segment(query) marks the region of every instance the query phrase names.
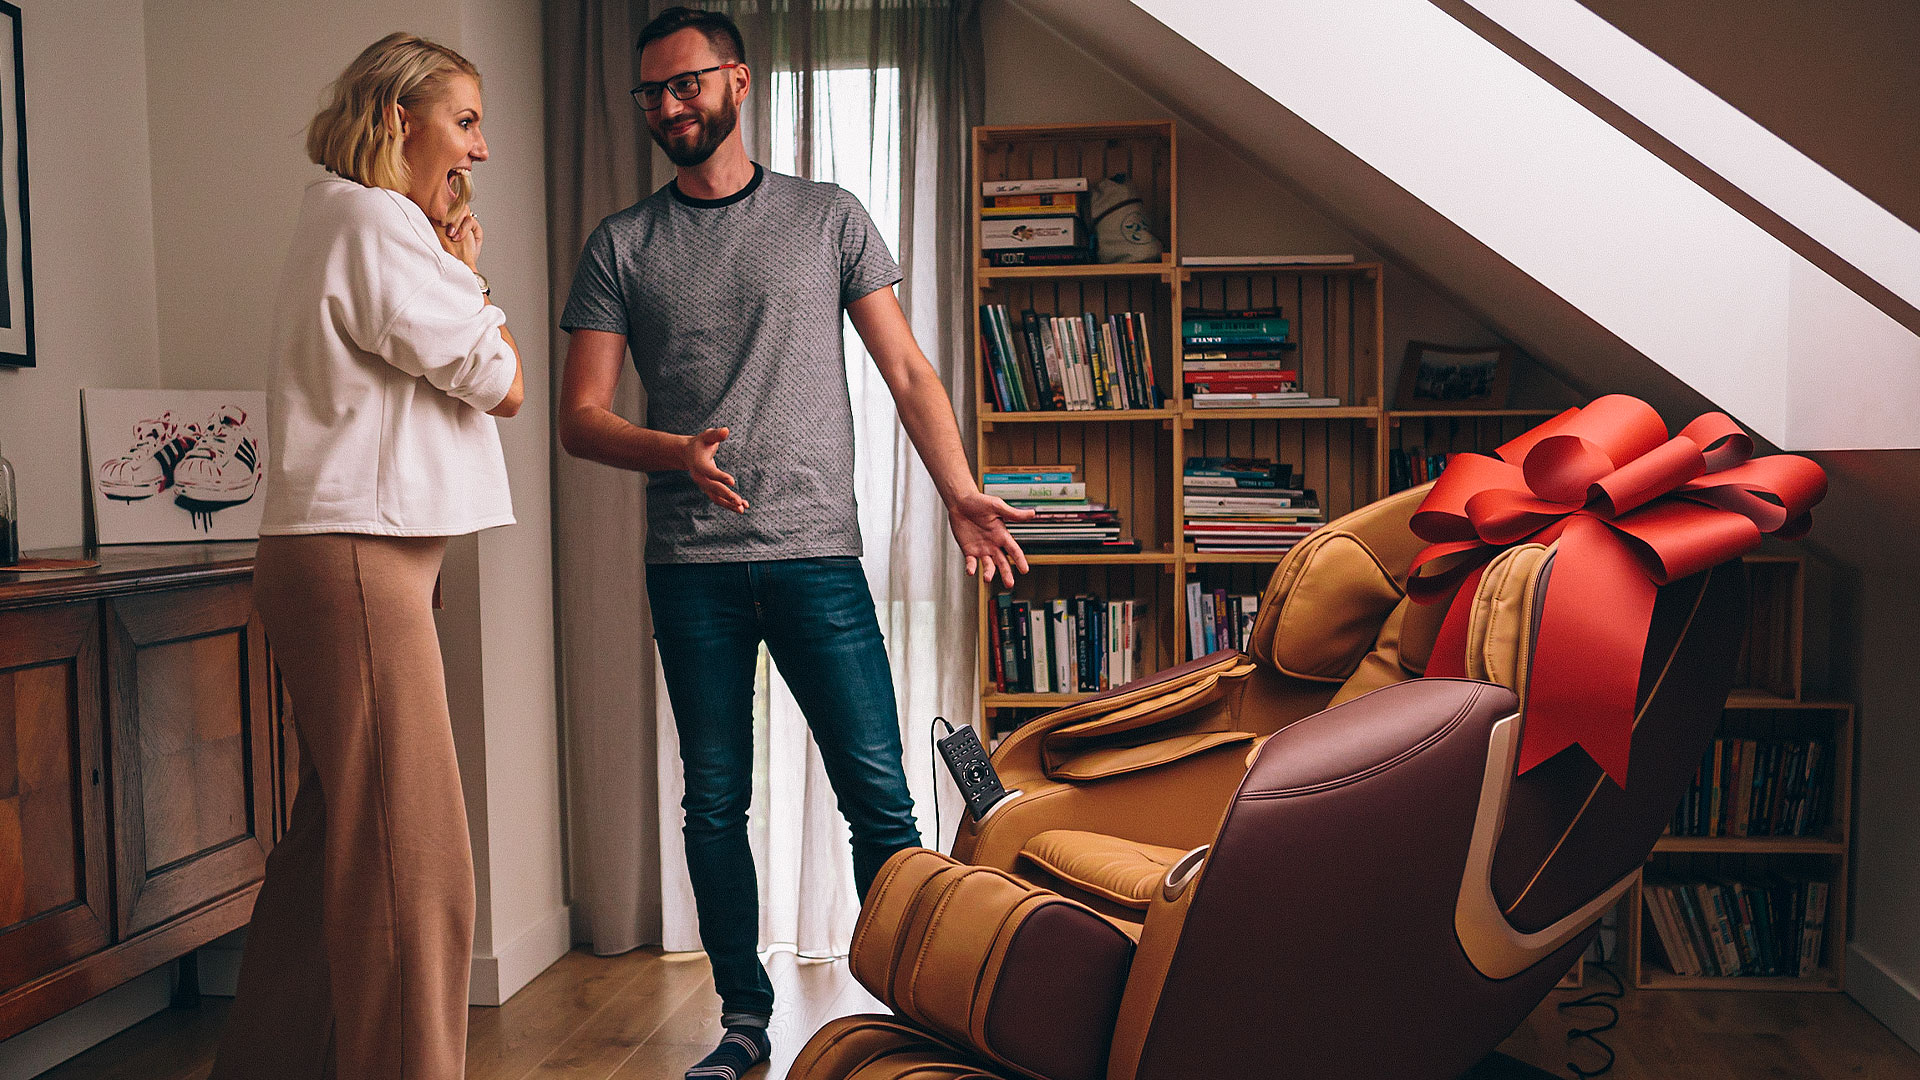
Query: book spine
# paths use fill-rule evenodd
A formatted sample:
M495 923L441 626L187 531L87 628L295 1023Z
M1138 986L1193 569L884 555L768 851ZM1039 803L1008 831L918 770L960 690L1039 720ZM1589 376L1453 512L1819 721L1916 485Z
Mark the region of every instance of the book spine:
M1015 663L1017 683L1020 692L1031 693L1033 689L1033 672L1031 664L1031 643L1028 637L1028 619L1029 605L1024 601L1015 600L1012 605L1011 619L1016 647Z
M1054 645L1054 685L1064 691L1076 685L1073 681L1073 656L1068 647L1068 601L1056 597L1052 603L1052 641Z
M1077 616L1077 629L1075 647L1079 676L1077 690L1084 692L1097 689L1097 674L1094 669L1090 652L1090 637L1094 633L1090 597L1075 597Z
M1203 335L1186 335L1185 340L1186 346L1233 345L1278 345L1287 343L1286 337L1275 335L1228 335L1207 334Z
M990 483L983 485L984 493L1005 499L1030 500L1083 501L1086 497L1086 484L1082 482L1049 484L1037 483Z
M1012 692L1018 688L1018 647L1014 636L1012 624L1012 598L1010 594L1002 593L996 596L996 628L999 647L999 663L996 671L1000 692Z
M986 195L986 206L998 209L1013 207L1068 207L1078 211L1083 195L1077 192L1049 192L1045 193L994 195Z
M1066 471L990 471L982 474L981 482L985 484L1061 484L1074 482L1074 473Z
M1202 630L1200 600L1202 586L1199 581L1188 581L1186 589L1186 619L1189 635L1189 659L1194 659L1206 655Z
M995 360L985 326L986 318L983 307L981 317L982 329L979 339L980 357L985 369L985 377L993 394L995 410L1002 412L1013 412L1010 392Z
M1020 195L1083 192L1088 190L1089 185L1086 177L1044 178L986 181L982 185L983 196Z
M1031 308L1022 311L1022 332L1026 340L1029 355L1043 373L1046 386L1046 396L1053 409L1062 410L1067 407L1059 371L1057 352L1049 347L1042 334L1039 315Z
M1003 306L1000 310L1002 324L1012 341L1014 348L1020 353L1022 365L1035 387L1034 408L1041 410L1055 410L1062 407L1047 370L1043 351L1034 347L1028 335L1024 319L1018 332L1013 330L1007 310Z
M1065 248L1013 249L982 251L991 266L1030 266L1071 265L1091 263L1094 259L1092 251L1085 247Z
M1032 606L1028 612L1029 624L1029 640L1031 644L1031 669L1035 692L1048 693L1054 690L1051 677L1052 669L1047 647L1049 636L1046 629L1047 616L1045 604Z
M1287 338L1290 331L1290 322L1283 318L1253 318L1243 319L1221 318L1183 318L1182 329L1183 335L1187 337L1213 335L1230 338L1246 336Z
M1220 648L1216 633L1216 624L1214 608L1214 597L1211 592L1203 590L1200 597L1200 609L1205 653L1210 654Z
M1277 357L1268 359L1212 359L1186 358L1183 365L1185 375L1235 373L1279 375L1280 377L1298 379L1298 369L1285 367L1282 359Z
M1091 315L1075 320L1076 341L1082 345L1092 377L1095 404L1098 409L1111 409L1115 407L1114 400L1110 395L1106 371L1100 354L1097 330L1091 325Z
M1030 411L1039 411L1043 409L1040 387L1035 383L1032 370L1019 353L1009 327L1005 305L992 305L994 316L994 325L1001 352L1010 370L1010 381L1018 380L1023 409Z

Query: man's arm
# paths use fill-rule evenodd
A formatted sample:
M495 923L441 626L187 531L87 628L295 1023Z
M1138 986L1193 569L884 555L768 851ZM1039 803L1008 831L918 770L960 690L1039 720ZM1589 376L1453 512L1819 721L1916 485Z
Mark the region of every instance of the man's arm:
M948 508L950 526L966 557L967 573L983 570L986 579L1012 583L1016 566L1022 574L1030 570L1025 555L1006 529L1004 522L1030 520L1034 511L1014 509L1000 499L982 494L974 483L947 390L917 344L892 288L877 288L846 307L850 317L893 396L900 419Z
M571 331L557 418L562 446L570 455L620 468L645 472L687 470L705 494L723 508L744 512L748 504L733 487L734 478L718 468L714 461L718 445L729 436L726 428L709 429L695 435L681 435L639 427L612 412L613 399L625 360L626 336L617 333L582 329Z

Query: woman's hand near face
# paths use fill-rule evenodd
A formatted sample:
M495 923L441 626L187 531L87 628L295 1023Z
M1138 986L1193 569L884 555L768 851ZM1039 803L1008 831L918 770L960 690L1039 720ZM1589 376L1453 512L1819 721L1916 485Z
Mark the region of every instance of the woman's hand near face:
M483 241L483 232L476 217L469 208L455 223L441 226L438 233L441 245L450 254L459 259L471 269L477 269L477 264Z

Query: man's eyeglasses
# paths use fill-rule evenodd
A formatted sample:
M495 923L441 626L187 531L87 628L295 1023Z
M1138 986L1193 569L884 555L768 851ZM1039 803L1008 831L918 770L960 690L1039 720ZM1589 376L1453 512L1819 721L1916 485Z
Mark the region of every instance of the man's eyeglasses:
M662 82L643 83L630 92L642 110L651 111L657 109L662 105L665 93L671 93L676 100L687 101L697 98L702 90L700 75L739 66L740 62L732 62L702 69L679 73Z

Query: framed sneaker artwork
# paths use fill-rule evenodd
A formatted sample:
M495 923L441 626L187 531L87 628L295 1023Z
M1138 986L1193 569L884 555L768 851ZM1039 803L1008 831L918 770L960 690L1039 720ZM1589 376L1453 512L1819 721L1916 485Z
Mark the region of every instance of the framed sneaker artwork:
M255 391L118 390L88 389L82 391L87 464L97 543L112 544L257 538L261 519L262 485L266 468L265 394Z

